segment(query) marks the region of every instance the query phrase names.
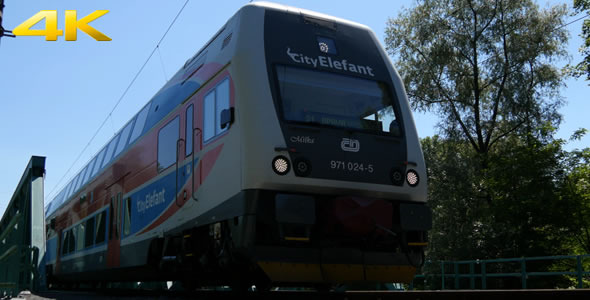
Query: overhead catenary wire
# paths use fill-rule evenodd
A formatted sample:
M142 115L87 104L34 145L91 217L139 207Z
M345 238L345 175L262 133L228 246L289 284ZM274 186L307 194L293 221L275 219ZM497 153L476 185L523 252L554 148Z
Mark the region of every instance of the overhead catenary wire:
M168 80L166 72L164 63L161 52L159 47L157 47L158 51L158 53L160 60L165 81L166 83Z
M135 82L150 60L176 21L190 0L186 0L166 30L144 62L124 91L118 99L116 103L95 132L89 141L68 169L52 189L46 197L50 200L52 195L60 184L69 173L102 129L114 112Z

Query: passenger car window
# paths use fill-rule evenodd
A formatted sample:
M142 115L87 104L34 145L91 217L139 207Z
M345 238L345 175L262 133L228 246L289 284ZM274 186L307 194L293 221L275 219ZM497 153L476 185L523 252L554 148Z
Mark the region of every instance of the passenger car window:
M75 227L69 230L68 249L68 253L75 251L75 247L76 233Z
M76 250L81 250L84 248L85 236L85 225L86 224L82 223L76 226L77 232L76 236L77 236L76 246Z
M221 119L220 121L221 112L225 109L229 109L230 105L230 96L229 83L229 79L225 79L217 86L216 91L216 109L215 113L216 121L215 125L216 135L217 135L228 129L227 128L223 129L221 127Z
M101 168L104 168L111 160L113 156L114 150L120 135L118 135L112 139L108 146L105 158L102 164Z
M98 155L97 158L97 160L95 164L94 169L92 173L91 177L95 176L101 168L101 164L103 160L105 152L107 147L105 146Z
M61 252L62 256L68 253L69 232L70 233L71 232L67 231L66 232L62 234L62 243Z
M142 110L139 114L138 113L137 119L130 138L129 143L130 144L134 142L141 134L143 130L147 117L151 103L148 103Z
M117 147L114 155L115 157L124 150L126 145L127 145L127 141L132 128L133 123L133 119L132 119L121 132L121 135L120 140Z
M178 116L166 125L162 128L158 134L158 161L157 165L158 171L162 171L172 165L176 162L177 150L177 143L179 136L179 118Z
M86 184L86 183L91 176L90 176L93 170L94 165L96 161L96 156L88 165L86 174L83 181L83 185Z
M95 239L95 244L99 244L105 241L106 225L106 210L104 210L96 216Z
M124 235L129 235L130 231L131 215L131 198L129 197L125 199L124 204L124 224L123 222L124 231L123 229Z
M85 235L85 248L91 247L93 245L94 241L94 222L95 218L93 217L85 221L85 228L86 226Z
M203 119L204 124L203 125L203 137L204 141L210 140L215 134L215 89L205 96L204 100Z
M203 112L203 137L204 141L208 141L215 136L227 130L228 126L222 130L220 117L221 113L224 109L229 109L230 103L230 98L229 79L227 78L222 81L211 91L204 97Z

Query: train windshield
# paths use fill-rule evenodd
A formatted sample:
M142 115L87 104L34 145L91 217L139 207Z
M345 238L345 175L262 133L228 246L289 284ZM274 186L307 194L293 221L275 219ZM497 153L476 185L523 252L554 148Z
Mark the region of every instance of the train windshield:
M314 124L323 126L336 127L381 133L398 136L402 134L395 111L392 106L392 100L386 84L370 80L321 71L311 70L279 65L276 69L280 90L283 118L290 122Z

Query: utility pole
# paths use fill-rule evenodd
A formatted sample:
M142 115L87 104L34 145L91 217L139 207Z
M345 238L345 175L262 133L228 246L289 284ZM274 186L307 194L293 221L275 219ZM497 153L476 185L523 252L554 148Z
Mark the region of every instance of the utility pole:
M4 4L4 0L0 0L0 38L1 40L2 36L15 37L10 30L5 30L3 26L2 27L3 14Z

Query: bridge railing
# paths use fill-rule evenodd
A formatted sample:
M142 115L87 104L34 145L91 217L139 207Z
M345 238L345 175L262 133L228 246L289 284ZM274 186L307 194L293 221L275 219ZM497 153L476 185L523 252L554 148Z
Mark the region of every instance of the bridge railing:
M433 272L436 262L428 261L423 269L429 271L416 275L408 289L414 289L416 284L430 283L441 289L488 289L488 283L489 279L506 278L520 280L520 288L527 289L529 280L535 277L555 276L565 278L570 281L574 279L576 288L584 288L584 277L590 274L590 270L586 270L584 266L585 260L590 258L590 254L583 255L570 255L514 258L478 260L450 261L438 261L438 271ZM545 269L551 269L551 271L536 271L531 265L543 264ZM462 282L469 281L468 287ZM554 288L554 286L548 286L544 288Z
M15 296L24 289L33 290L40 284L41 276L39 271L40 259L44 255L45 247L44 201L43 192L45 169L45 157L33 156L23 174L19 183L0 220L0 298L7 296Z

